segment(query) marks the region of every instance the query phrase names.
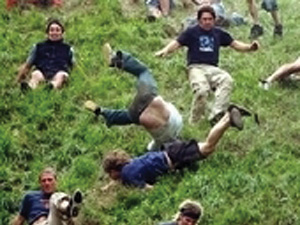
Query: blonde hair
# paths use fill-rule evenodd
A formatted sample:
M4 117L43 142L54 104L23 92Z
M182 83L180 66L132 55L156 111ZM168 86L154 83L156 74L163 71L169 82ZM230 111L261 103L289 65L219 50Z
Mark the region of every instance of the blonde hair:
M196 215L199 215L198 223L200 221L202 216L204 212L202 205L199 202L188 199L184 201L179 205L179 209L177 213L174 217L175 222L180 220L180 216L184 214L183 213L187 211L191 212Z
M125 164L129 162L130 162L131 158L124 150L120 149L117 149L111 152L110 152L104 157L102 165L105 172L108 173L112 170L115 170L120 171Z
M55 179L56 181L57 179L57 177L55 169L51 167L47 167L45 168L41 171L39 175L38 180L41 181L41 178L43 174L47 173L53 175L53 176Z

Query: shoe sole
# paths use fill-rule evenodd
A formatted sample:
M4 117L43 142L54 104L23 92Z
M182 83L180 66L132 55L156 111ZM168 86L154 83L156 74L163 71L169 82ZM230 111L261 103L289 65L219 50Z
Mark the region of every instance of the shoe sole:
M235 127L240 130L244 129L243 128L243 124L242 117L241 113L238 108L234 107L235 108L231 109L230 114L230 120L231 126Z
M71 217L77 217L79 213L80 207L81 202L82 204L83 198L81 191L77 190L73 195L71 200L71 204L70 213Z
M103 45L102 49L104 60L107 66L111 66L112 62L111 61L112 49L109 43L107 43Z

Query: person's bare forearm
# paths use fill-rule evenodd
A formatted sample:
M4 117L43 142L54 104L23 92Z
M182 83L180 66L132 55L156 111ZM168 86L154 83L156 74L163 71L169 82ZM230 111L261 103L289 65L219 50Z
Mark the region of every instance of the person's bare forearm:
M17 215L11 223L11 225L23 225L25 221L24 217L23 217L20 215L18 215L18 217Z
M177 49L181 47L180 43L176 40L173 40L161 50L155 53L156 56L160 56L163 57L173 52Z

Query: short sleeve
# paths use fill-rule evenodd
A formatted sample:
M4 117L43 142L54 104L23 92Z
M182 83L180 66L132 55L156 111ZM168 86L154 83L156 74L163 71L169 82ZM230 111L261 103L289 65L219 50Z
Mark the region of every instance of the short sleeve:
M231 35L229 33L222 30L221 29L220 41L220 45L224 47L230 46L233 41L233 39Z
M29 199L29 195L25 195L21 203L20 210L20 215L26 219L28 218L29 210L29 204L30 206Z
M177 39L178 43L183 46L188 46L188 45L190 42L190 28L186 29L184 32L183 31Z
M26 61L27 64L34 65L35 61L37 57L36 52L37 54L37 47L35 44L32 48Z

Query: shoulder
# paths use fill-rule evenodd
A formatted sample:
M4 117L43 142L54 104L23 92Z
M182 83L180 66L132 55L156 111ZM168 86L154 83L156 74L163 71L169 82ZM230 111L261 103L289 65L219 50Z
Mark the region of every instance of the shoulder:
M40 196L42 194L41 191L29 191L25 193L25 196Z
M228 32L223 29L219 27L214 27L213 30L213 32L220 34L225 34L230 35L229 32Z
M177 222L171 221L167 221L169 222L161 222L156 225L178 225Z

